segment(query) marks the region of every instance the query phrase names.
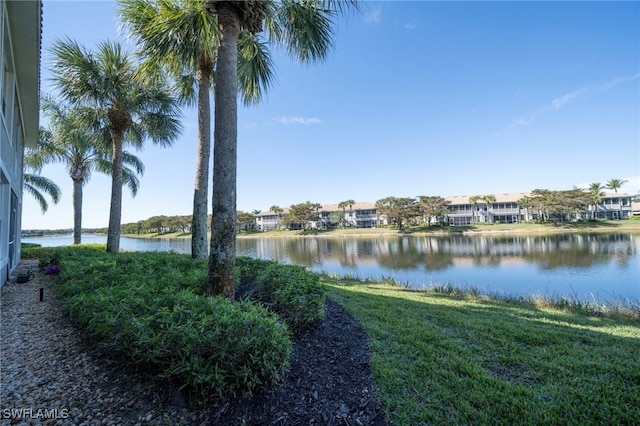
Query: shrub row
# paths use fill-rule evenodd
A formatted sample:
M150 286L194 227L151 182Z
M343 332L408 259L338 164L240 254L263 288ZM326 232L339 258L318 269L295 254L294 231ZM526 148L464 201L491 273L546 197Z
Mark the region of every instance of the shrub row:
M325 293L324 288L320 283L320 276L301 266L280 264L274 261L262 260L246 257L237 257L236 262L236 281L240 285L254 282L257 286L257 291L254 298L264 303L280 315L290 327L298 329L306 327L324 318L325 312Z
M324 318L325 312L325 289L321 286L319 276L301 266L272 263L267 265L259 274L257 278L259 296L264 301L273 305L273 309L284 318L287 323L294 328L304 328Z
M211 397L250 391L259 385L279 379L287 367L292 345L288 328L271 312L257 304L246 301L231 303L225 298L208 298L201 295L207 272L206 261L192 259L188 256L171 253L132 253L108 254L104 250L82 246L59 248L51 258L60 265L59 293L63 296L64 305L74 320L99 342L104 349L128 357L134 365L152 371L156 376L174 380L199 397L200 403Z

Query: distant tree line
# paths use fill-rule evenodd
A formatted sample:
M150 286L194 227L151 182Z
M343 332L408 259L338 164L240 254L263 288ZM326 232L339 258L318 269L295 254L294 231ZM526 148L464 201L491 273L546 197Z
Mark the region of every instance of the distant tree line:
M594 182L587 190L575 188L568 190L535 189L516 203L527 217L532 217L539 222L554 222L564 221L571 217L582 217L588 210L591 216L587 219L595 219L596 207L601 204L604 196L604 189L617 189ZM416 197L403 197L389 196L375 201L376 216L386 219L386 223L397 227L401 230L408 226L422 226L447 225L451 202L440 196L421 195ZM268 210L278 217L277 229L304 230L317 226L320 221L325 228L342 228L354 225L346 220L346 209L351 210L356 201L348 200L338 203L338 210L328 212L324 210L322 204L309 201L291 205L285 213L285 209L275 205ZM162 215L135 222L122 224L122 233L131 235L171 233L180 232L186 235L192 232L192 215L167 216ZM256 217L261 211L255 210L251 212L237 211L236 218L237 232L256 231ZM469 196L469 202L473 207L473 221L477 220L475 211L479 205L496 203L495 194ZM30 236L55 233L61 234L70 232L70 230L44 231L28 231ZM107 228L98 228L90 230L84 228L82 232L107 232ZM211 214L206 223L211 224ZM208 231L212 231L209 224Z

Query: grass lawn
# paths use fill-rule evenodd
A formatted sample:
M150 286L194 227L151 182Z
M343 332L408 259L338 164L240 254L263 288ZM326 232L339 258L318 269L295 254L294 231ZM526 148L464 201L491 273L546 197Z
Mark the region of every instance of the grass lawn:
M637 319L569 312L499 300L423 292L381 284L349 283L324 277L329 296L341 303L365 328L369 336L373 357L373 374L377 392L388 418L398 425L469 424L513 425L622 424L640 424L640 323Z

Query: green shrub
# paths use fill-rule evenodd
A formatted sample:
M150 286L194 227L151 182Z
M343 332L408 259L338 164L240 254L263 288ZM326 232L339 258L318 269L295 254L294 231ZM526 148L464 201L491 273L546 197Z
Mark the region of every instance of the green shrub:
M206 261L192 259L187 255L149 252L110 254L101 249L80 247L58 249L60 270L58 286L65 307L74 321L104 350L130 360L132 364L162 378L174 380L204 403L212 397L250 392L257 386L278 380L287 368L292 344L287 326L274 314L257 304L246 301L232 303L221 297L208 298L201 295L207 272Z
M257 278L259 298L274 305L274 310L281 315L288 324L295 328L302 328L324 318L325 308L325 288L321 286L319 276L301 266L280 264L273 262L266 267Z
M276 264L276 262L272 261L240 256L236 258L236 284L239 285L256 282L259 276L269 265Z

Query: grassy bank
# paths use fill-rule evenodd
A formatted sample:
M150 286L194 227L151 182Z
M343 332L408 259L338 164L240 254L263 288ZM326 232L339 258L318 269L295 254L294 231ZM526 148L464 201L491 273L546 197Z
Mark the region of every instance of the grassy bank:
M640 321L636 318L609 317L582 313L570 313L557 309L532 306L500 300L415 291L381 284L346 283L342 280L327 280L329 295L339 301L365 328L370 338L376 390L390 419L401 425L438 424L550 425L555 424L637 424L640 419Z
M491 224L479 224L460 226L407 227L401 233L397 227L359 228L342 228L324 231L320 230L295 231L283 230L263 232L255 231L242 231L238 233L238 238L282 237L321 236L349 237L366 236L427 235L438 235L463 234L467 235L484 234L550 234L580 232L591 233L600 232L604 233L619 232L629 232L640 233L640 220L607 221L603 220L593 221L575 222L556 224L549 223ZM124 236L136 238L190 238L190 234L179 232L168 233L128 234Z
M371 347L375 390L389 420L398 425L463 424L521 425L612 424L637 424L640 419L640 318L637 313L626 314L615 311L594 313L571 304L539 304L488 298L472 294L424 292L378 283L366 283L322 276L321 281L328 295L345 307L366 329ZM241 345L248 336L263 343L259 353L270 353L283 346L263 332L281 324L271 320L271 314L255 312L251 326L245 327L248 305L237 311L220 301L214 305L200 296L207 263L174 253L126 253L115 255L75 248L23 249L44 260L55 257L60 263L58 289L74 319L122 356L149 366L151 361L170 368L159 375L176 378L173 372L193 388L212 385L198 364L201 351L214 344L226 348L227 358L216 356L229 371L214 388L225 385L237 389L239 385L227 382L242 376L232 362L238 361L231 343ZM238 276L255 278L264 267L259 260L251 260L240 266ZM245 350L257 350L255 343ZM184 370L191 374L184 380Z

